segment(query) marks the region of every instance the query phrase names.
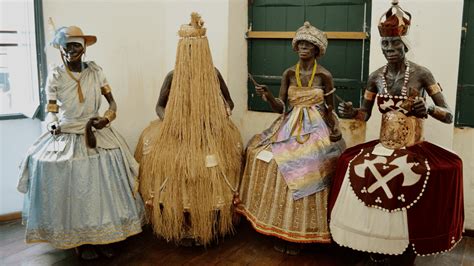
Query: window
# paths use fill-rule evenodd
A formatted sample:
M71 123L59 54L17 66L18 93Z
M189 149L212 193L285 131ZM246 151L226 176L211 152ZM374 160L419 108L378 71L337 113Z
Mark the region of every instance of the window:
M29 0L19 0L15 1L7 0L0 0L0 93L0 118L32 117L37 116L40 105L40 86L44 81L44 77L45 57L43 49L43 27L42 18L41 1Z
M291 40L295 32L305 21L309 21L312 25L327 33L329 42L327 53L318 61L332 73L338 96L347 101L352 101L357 108L360 104L361 95L365 86L368 75L369 43L368 34L370 25L371 11L370 1L366 0L251 0L249 6L248 58L248 70L258 83L268 85L273 95L278 96L283 71L296 63L298 58L291 46ZM256 95L254 86L249 80L248 85L248 110L271 112L269 105ZM338 103L337 98L334 103Z

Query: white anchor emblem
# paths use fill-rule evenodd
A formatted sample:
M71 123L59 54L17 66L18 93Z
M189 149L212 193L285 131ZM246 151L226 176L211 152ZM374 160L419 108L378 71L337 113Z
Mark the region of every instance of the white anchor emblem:
M416 163L409 163L407 160L408 155L406 155L395 159L389 164L397 167L391 171L384 176L382 176L375 166L375 164L380 163L387 164L387 158L379 156L371 160L364 159L364 162L360 164L354 166L354 170L357 175L362 178L365 178L365 171L367 167L377 180L377 181L370 186L367 190L368 193L372 193L376 190L381 187L389 199L393 199L393 195L387 183L391 180L397 175L402 174L403 176L403 181L402 186L411 186L417 183L421 179L421 174L416 173L411 170L412 166Z

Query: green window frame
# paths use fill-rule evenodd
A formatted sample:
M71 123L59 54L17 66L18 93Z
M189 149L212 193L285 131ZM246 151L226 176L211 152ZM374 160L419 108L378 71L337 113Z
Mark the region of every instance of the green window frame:
M283 71L297 62L297 54L292 50L291 43L292 34L307 21L318 28L328 33L329 43L327 53L317 61L332 73L337 91L337 95L347 101L352 101L356 107L360 106L360 100L367 81L368 73L370 40L366 32L370 32L371 1L367 0L254 0L249 2L248 17L249 30L247 34L248 42L248 70L258 83L267 85L274 95L278 96ZM255 94L254 84L248 81L248 110L267 112L272 112L270 106Z

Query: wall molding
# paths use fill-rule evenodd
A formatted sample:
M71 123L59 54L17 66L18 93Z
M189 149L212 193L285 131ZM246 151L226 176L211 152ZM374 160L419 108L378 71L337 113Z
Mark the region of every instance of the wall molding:
M464 233L463 231L463 236L474 237L474 229L465 229Z
M22 213L20 212L11 212L13 213L8 213L0 215L0 222L6 222L10 221L17 220L21 219L22 215Z

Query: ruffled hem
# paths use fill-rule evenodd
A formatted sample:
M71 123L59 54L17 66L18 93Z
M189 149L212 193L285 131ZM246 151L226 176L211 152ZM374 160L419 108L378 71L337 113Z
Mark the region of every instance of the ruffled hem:
M87 244L100 245L113 243L121 241L131 236L142 232L142 228L143 222L138 219L127 224L121 225L115 225L111 224L92 229L78 229L67 231L63 231L52 229L34 229L26 231L26 243L32 243L47 242L56 248L61 249L68 249Z
M282 239L286 241L298 243L319 243L328 244L332 242L330 232L312 233L304 233L288 230L271 225L266 224L261 222L254 216L244 208L241 206L235 211L244 216L251 224L254 229L258 232L265 235L269 236L273 236Z

